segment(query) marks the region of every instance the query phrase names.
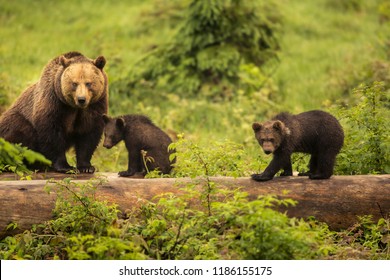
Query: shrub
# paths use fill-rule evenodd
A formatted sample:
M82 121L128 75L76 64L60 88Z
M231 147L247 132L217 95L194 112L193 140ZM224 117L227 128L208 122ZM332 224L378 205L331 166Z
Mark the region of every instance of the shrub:
M186 10L186 16L172 41L164 45L158 47L148 54L135 65L131 80L133 84L155 86L168 92L173 92L193 96L200 93L214 97L229 96L234 88L239 85L240 67L244 64L252 64L259 68L271 60L277 60L277 52L279 45L275 33L280 20L273 3L264 4L260 1L249 1L235 0L229 1L214 0L210 1L191 1Z
M357 101L357 103L349 107L342 107L338 109L338 113L341 117L344 123L345 135L345 141L344 146L338 157L336 168L337 173L346 174L390 173L390 133L388 129L388 122L390 115L390 99L389 92L384 90L382 83L374 83L370 86L362 86L354 90L354 96Z
M39 164L42 166L47 166L52 163L42 155L38 153L21 146L17 144L12 144L0 137L0 173L6 171L10 171L22 175L26 173L30 173L29 166L35 164Z

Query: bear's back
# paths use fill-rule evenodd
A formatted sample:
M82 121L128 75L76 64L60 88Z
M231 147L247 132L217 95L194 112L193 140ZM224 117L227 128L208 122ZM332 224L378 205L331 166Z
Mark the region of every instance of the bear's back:
M287 113L282 113L273 118L283 122L290 129L292 142L288 144L294 145L297 151L310 152L317 150L321 147L330 146L336 150L342 147L344 139L343 129L337 119L329 113L319 110L313 110L294 115Z
M168 145L172 142L169 136L151 121L147 116L141 115L131 114L133 115L125 115L121 117L125 120L125 129L126 137L135 138L140 142L149 146L152 145Z

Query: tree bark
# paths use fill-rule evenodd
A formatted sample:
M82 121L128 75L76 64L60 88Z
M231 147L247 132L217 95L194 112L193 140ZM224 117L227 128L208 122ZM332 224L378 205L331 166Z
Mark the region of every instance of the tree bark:
M209 178L218 185L231 189L239 188L248 193L249 200L255 200L260 195L273 194L280 198L290 198L297 201L298 205L285 208L279 208L280 211L286 212L288 216L301 218L314 217L319 221L327 223L331 229L337 230L347 228L356 222L358 216L371 215L375 221L382 217L390 217L390 175L358 175L354 176L334 176L327 180L311 180L306 177L278 177L266 182L257 182L245 177L238 178L224 177L215 177ZM0 175L0 238L31 228L32 225L41 223L52 218L52 211L55 204L56 196L54 192L48 194L44 189L48 178L61 179L70 175L52 173L45 174L35 174L32 180L15 180L15 175L4 174ZM202 179L176 178L146 179L138 178L123 178L111 173L99 173L106 181L96 189L96 198L118 204L120 210L124 212L142 204L142 200L153 200L155 196L165 193L181 194L180 186L196 181L201 192ZM95 176L92 175L73 175L75 182L83 182ZM15 230L4 230L12 222L16 222L19 227ZM190 201L194 206L200 205L199 201Z

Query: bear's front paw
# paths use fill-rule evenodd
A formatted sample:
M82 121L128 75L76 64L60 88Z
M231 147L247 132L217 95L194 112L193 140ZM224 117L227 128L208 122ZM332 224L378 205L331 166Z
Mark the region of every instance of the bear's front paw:
M91 166L87 166L83 167L79 167L77 168L80 174L81 173L89 173L91 174L95 172L95 167Z
M253 180L258 181L267 181L272 179L274 177L272 177L265 175L263 174L265 173L260 173L262 174L252 174L251 177Z
M329 179L331 176L332 175L316 174L310 174L309 177L309 179L316 180Z
M63 165L59 164L55 163L56 164L53 164L52 168L53 168L55 172L64 173L74 172L76 171L74 167L68 165L62 164Z
M122 171L117 174L121 177L130 177L134 175L136 173L133 171Z

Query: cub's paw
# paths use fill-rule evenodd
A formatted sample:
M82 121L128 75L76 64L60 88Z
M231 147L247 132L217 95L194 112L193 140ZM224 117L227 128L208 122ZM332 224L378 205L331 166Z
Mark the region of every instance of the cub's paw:
M331 175L315 174L310 174L309 177L309 179L316 180L328 179L332 176Z
M95 171L95 167L91 166L87 166L83 167L79 167L77 168L80 174L81 173L86 173L93 174Z
M252 174L251 177L253 180L258 181L267 181L272 179L274 177L272 177L265 175L263 174L265 173L260 173L262 174Z
M64 165L54 164L52 167L52 168L55 172L64 173L75 173L78 171L73 167L68 165Z
M122 171L117 174L121 177L130 177L134 175L136 173L133 171Z

